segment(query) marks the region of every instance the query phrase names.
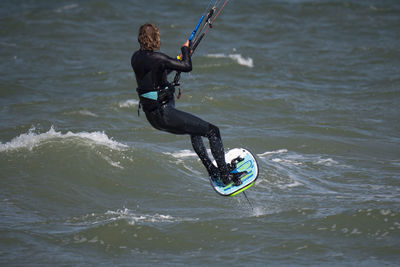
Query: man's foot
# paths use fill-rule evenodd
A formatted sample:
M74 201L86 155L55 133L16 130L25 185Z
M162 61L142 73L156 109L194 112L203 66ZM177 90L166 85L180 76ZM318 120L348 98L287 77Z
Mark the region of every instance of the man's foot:
M221 176L221 181L224 186L226 186L230 184L230 183L234 183L235 186L238 186L242 184L241 177L245 176L247 173L247 171L243 171L245 172L235 173L229 173L229 175L222 177Z
M225 186L229 185L232 181L230 175L222 175L220 180L221 180L223 186Z
M234 170L236 169L236 164L228 163L227 164L228 172L230 173Z
M231 172L237 168L237 164L242 161L245 160L239 156L239 157L232 159L230 163L227 163L228 172L230 173Z
M236 185L234 186L238 186L242 184L241 177L245 176L247 173L247 171L243 171L245 172L233 173L229 174L232 175L232 182Z
M233 182L236 185L234 186L238 186L242 184L241 180L240 178L244 175L248 173L246 172L234 173L230 173L236 169L238 163L244 160L244 159L240 157L234 158L236 159L231 160L231 163L227 163L228 173L228 175L222 175L221 177L221 181L224 186L226 186Z
M231 160L231 165L234 165L235 166L240 162L244 160L244 158L242 158L239 156Z

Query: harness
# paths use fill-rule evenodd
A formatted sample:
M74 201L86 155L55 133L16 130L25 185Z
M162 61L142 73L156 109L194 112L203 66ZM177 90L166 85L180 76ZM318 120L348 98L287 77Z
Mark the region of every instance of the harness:
M167 103L171 100L173 100L175 91L175 87L172 83L167 83L167 84L163 86L159 86L153 90L149 91L143 92L145 90L143 90L139 87L136 89L139 96L138 117L140 114L140 108L142 108L144 112L150 112L159 108L163 105Z

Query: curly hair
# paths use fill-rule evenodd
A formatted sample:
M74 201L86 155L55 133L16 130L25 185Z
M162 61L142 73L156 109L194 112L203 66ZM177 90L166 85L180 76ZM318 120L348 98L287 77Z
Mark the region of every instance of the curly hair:
M160 44L161 46L160 39L160 34L158 29L154 24L146 23L139 28L138 39L138 41L140 45L140 50L146 50L151 51L160 49Z

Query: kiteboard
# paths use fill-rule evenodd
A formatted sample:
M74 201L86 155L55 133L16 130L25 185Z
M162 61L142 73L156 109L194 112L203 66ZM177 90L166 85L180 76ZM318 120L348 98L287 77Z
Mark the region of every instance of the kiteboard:
M210 178L211 185L217 193L223 196L234 196L240 193L254 185L256 180L258 177L258 166L257 162L255 158L251 153L251 152L243 148L235 148L228 151L225 155L225 161L230 164L236 164L236 167L230 173L241 173L240 179L242 184L236 186L234 182L224 186L219 178L215 180ZM214 166L216 163L214 160Z

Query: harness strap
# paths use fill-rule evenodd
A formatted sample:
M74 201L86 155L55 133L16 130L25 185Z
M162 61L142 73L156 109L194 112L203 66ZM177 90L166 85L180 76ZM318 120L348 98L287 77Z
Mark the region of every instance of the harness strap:
M172 84L168 83L164 88L157 87L159 89L140 94L140 90L141 89L137 88L139 95L138 116L141 115L139 111L142 107L145 112L154 110L167 103L174 97L175 88Z

